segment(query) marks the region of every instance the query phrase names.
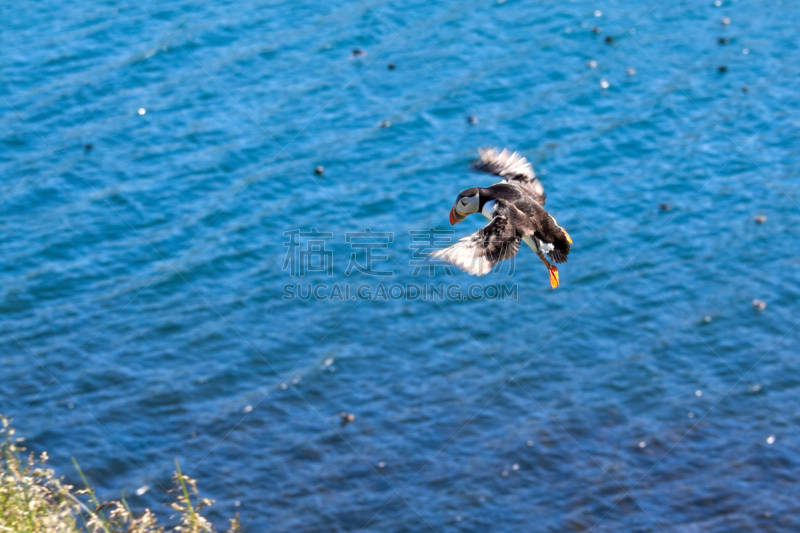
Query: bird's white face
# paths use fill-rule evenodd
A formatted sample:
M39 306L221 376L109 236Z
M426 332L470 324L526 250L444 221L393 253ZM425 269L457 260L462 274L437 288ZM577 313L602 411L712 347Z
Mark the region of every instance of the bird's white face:
M478 194L471 196L462 196L457 200L450 213L450 222L452 226L464 220L469 215L478 212L480 203Z

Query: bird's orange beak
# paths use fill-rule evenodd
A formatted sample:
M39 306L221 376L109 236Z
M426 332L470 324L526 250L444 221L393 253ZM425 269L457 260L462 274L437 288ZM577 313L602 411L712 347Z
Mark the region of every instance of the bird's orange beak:
M451 208L449 216L449 220L450 224L454 226L456 224L462 221L464 217L461 217L455 213L454 208Z

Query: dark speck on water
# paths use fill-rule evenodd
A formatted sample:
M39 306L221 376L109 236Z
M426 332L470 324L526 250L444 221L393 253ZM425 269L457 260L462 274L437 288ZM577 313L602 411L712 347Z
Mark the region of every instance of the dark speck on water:
M664 203L660 204L659 203L659 208L662 212L663 211L667 212L672 210L672 206L668 204Z
M93 149L93 145L91 143L87 143L83 146L85 151L89 151Z
M608 44L613 44L614 42L614 37L612 36L606 36L605 39L605 43Z
M595 26L591 28L591 32L597 34L601 33L601 28Z
M723 45L725 45L729 43L729 39L724 37L719 37L717 41L718 41L718 44Z
M718 71L721 73L727 73L728 71L728 67L723 65L719 65L721 66L718 66Z
M341 426L344 426L354 421L356 417L355 416L355 415L351 413L341 412L340 415L341 422Z
M0 97L0 405L32 453L47 451L56 474L80 485L71 457L103 495L117 499L124 490L135 513L149 507L167 524L171 513L161 502L177 457L214 504L208 515L220 532L238 511L252 532L429 532L472 531L711 532L800 531L800 443L794 428L800 421L800 326L800 166L797 137L800 113L800 1L716 0L437 2L415 0L316 2L161 0L78 2L4 2ZM498 181L468 169L483 146L507 146L529 158L548 194L546 207L575 241L568 262L558 266L561 286L553 291L540 259L525 245L503 269L480 278L428 266L423 251L473 235L488 222L478 213L452 228L447 217L460 191ZM380 289L438 286L487 289L480 299L377 298ZM367 229L381 235L369 263L357 237ZM491 286L512 288L516 297L489 298ZM769 303L769 313L747 305L755 298ZM757 382L760 396L742 393Z
M388 65L388 69L391 70L395 70L396 66L394 63L389 63Z

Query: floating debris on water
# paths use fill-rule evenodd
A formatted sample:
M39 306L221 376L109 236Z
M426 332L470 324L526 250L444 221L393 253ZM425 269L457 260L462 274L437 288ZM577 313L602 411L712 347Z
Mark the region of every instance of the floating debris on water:
M341 426L345 426L355 420L356 416L352 413L341 412L340 414L341 422Z
M322 165L318 165L315 169L315 174L320 176L324 174L324 168Z
M387 120L380 122L379 125L380 128L388 128L391 126L391 122Z
M526 444L528 447L532 447L533 445L533 441L529 440Z
M687 416L691 419L695 417L695 413L690 411Z
M742 50L742 54L744 55L748 55L750 52L751 51L747 48L745 48Z
M696 397L701 397L703 394L702 390L696 390L695 393Z
M93 145L89 143L87 143L83 146L85 151L90 151L93 149Z
M516 464L516 463L512 465L512 470L519 470L519 464Z
M723 45L725 45L729 43L729 39L725 37L719 37L717 40L718 44Z
M138 109L138 114L141 115L145 115L147 111L145 110L147 109L143 108L144 107Z
M507 470L503 470L500 475L503 477L507 477L508 476L508 472Z
M608 89L610 86L609 82L607 80L603 79L600 81L600 85L602 89Z
M753 385L750 390L753 392L758 392L760 391L762 387L760 383L756 383L758 384Z
M394 63L389 63L388 65L388 69L391 70L395 70L396 67Z
M248 413L253 411L253 407L252 405L248 405L244 407L243 410L244 413Z
M762 311L766 308L767 304L763 301L758 299L755 299L752 304L754 308L760 311Z
M644 448L646 447L646 443L645 441L641 441L638 443L638 447L640 448Z
M468 123L473 125L478 124L478 120L477 116L473 115L471 115L467 117L467 121Z
M630 76L632 76L636 74L636 69L632 67L628 67L626 70L626 74Z
M614 43L614 37L612 36L606 36L605 39L605 43L609 45Z
M601 30L600 28L595 26L591 28L592 33L598 34L602 31Z
M731 23L731 19L728 17L723 17L721 20L722 25L728 25Z
M775 441L776 440L774 435L769 435L766 440L767 444L773 444Z
M767 221L767 219L766 215L757 215L754 220L755 220L756 223L761 224Z
M728 67L723 65L719 65L721 66L718 66L718 70L720 73L724 73L728 72Z
M716 7L721 7L722 5L722 0L715 0L714 5Z
M150 488L149 485L144 485L136 489L135 493L137 496L141 496L148 492Z
M742 91L746 93L750 91L749 90L748 86L744 85L743 87L742 85Z
M595 10L594 12L594 16L596 17L600 17L602 16L602 12L599 10Z
M384 468L386 465L386 463L382 461L378 463L378 467L380 468Z
M668 204L659 204L659 208L662 212L663 211L667 212L672 210L672 207Z
M712 321L712 317L709 315L707 315L703 317L703 322L708 323L709 323Z
M359 57L364 57L368 54L366 52L358 48L356 48L352 50L350 57L350 59L361 58Z
M597 61L595 60L591 60L587 61L587 66L591 69L593 69L597 67Z

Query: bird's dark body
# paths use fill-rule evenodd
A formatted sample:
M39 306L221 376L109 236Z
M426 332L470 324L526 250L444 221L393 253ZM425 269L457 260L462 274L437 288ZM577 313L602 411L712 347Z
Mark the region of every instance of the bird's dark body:
M483 210L485 204L494 200L494 214L504 217L511 222L510 228L515 230L513 236L509 233L508 238L515 238L519 240L527 235L534 238L537 245L541 242L550 243L555 248L549 255L554 262L559 263L566 262L570 249L570 244L565 234L543 207L536 202L519 186L506 183L498 183L486 188L478 188L481 201L479 208ZM518 211L525 215L519 217Z

